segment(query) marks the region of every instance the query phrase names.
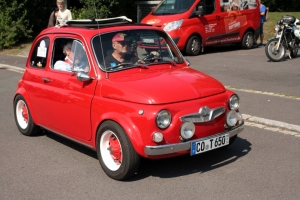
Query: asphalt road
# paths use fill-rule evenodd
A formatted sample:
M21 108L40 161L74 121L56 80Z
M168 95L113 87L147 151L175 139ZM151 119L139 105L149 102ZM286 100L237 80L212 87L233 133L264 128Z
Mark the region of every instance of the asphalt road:
M156 161L142 160L139 170L133 178L123 182L114 181L106 176L100 166L95 152L51 133L46 132L34 137L28 137L21 135L16 126L13 117L12 100L18 81L23 74L5 69L0 69L0 170L0 199L149 199L283 199L296 200L300 199L300 139L299 134L291 135L275 130L268 126L261 129L262 125L249 123L233 145L228 148L206 153L192 157L186 156ZM192 57L187 57L191 62L193 67L215 77L225 85L233 88L242 98L241 111L246 114L296 125L300 125L300 86L299 82L300 72L299 58L278 63L268 62L262 48L244 51L229 46L230 51L220 47L210 49L203 55ZM14 61L18 67L24 67L24 58L0 55L0 64L7 65Z

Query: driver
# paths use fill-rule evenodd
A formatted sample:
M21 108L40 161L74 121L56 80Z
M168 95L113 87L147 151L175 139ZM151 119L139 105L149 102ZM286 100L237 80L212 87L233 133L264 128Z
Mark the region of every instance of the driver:
M122 33L117 33L112 39L112 41L113 53L109 55L105 58L105 62L106 66L111 67L117 66L118 64L123 63L143 63L143 61L139 60L139 58L131 53L131 44L130 40L127 41L125 36L128 34Z

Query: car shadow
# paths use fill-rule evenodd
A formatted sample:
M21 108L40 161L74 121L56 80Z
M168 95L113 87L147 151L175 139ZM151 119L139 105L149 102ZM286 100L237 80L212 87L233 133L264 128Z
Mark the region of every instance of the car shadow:
M234 143L230 146L218 149L194 156L186 155L170 158L165 159L153 160L142 158L140 164L139 168L135 175L123 181L125 182L131 182L141 180L151 176L163 178L171 178L189 175L199 173L204 173L218 168L229 164L234 162L240 158L248 154L251 150L251 143L245 139L237 137ZM72 141L54 133L50 132L44 131L45 136L79 152L98 160L97 154L94 150L80 144ZM99 171L101 168L99 165Z
M49 138L64 145L77 151L93 158L98 159L97 156L97 152L92 149L79 143L75 142L64 137L49 131L44 131L44 135Z
M157 160L142 159L139 169L136 175L125 181L135 181L146 178L151 176L163 178L171 178L189 175L199 173L204 173L215 169L229 164L234 162L238 159L248 154L251 150L251 143L244 139L237 137L236 141L230 146L201 154L194 156L186 155L172 158Z

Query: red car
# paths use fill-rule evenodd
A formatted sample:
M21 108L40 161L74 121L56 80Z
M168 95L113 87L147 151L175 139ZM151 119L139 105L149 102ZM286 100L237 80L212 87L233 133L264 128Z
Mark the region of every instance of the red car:
M171 38L162 29L146 25L134 24L124 17L101 20L78 20L68 21L66 26L46 29L39 34L34 41L26 65L26 69L19 83L13 101L15 121L20 132L25 135L30 136L37 134L41 129L50 131L77 142L97 151L100 164L107 175L115 180L122 180L131 176L137 171L141 157L152 159L158 159L188 154L192 156L221 147L231 145L244 127L244 122L239 111L239 99L238 95L227 89L217 80L203 73L189 67L189 63L182 55ZM152 46L155 51L146 51L145 46Z

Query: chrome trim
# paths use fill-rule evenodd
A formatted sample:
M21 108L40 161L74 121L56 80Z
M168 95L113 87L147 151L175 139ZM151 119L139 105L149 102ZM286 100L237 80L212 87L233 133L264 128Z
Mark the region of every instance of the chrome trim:
M180 143L173 144L169 144L156 146L146 146L144 149L145 154L148 155L154 156L157 155L162 155L180 152L181 151L189 150L191 147L191 143L201 141L227 133L229 133L230 137L230 138L238 134L242 131L244 130L244 121L242 121L242 123L232 129L225 131L221 133L218 133L208 137L198 139Z
M180 117L180 120L183 122L191 122L196 123L207 122L212 120L218 117L224 113L225 113L226 110L225 107L222 107L211 109L209 107L205 106L200 108L199 113L195 113L193 114L187 115Z

